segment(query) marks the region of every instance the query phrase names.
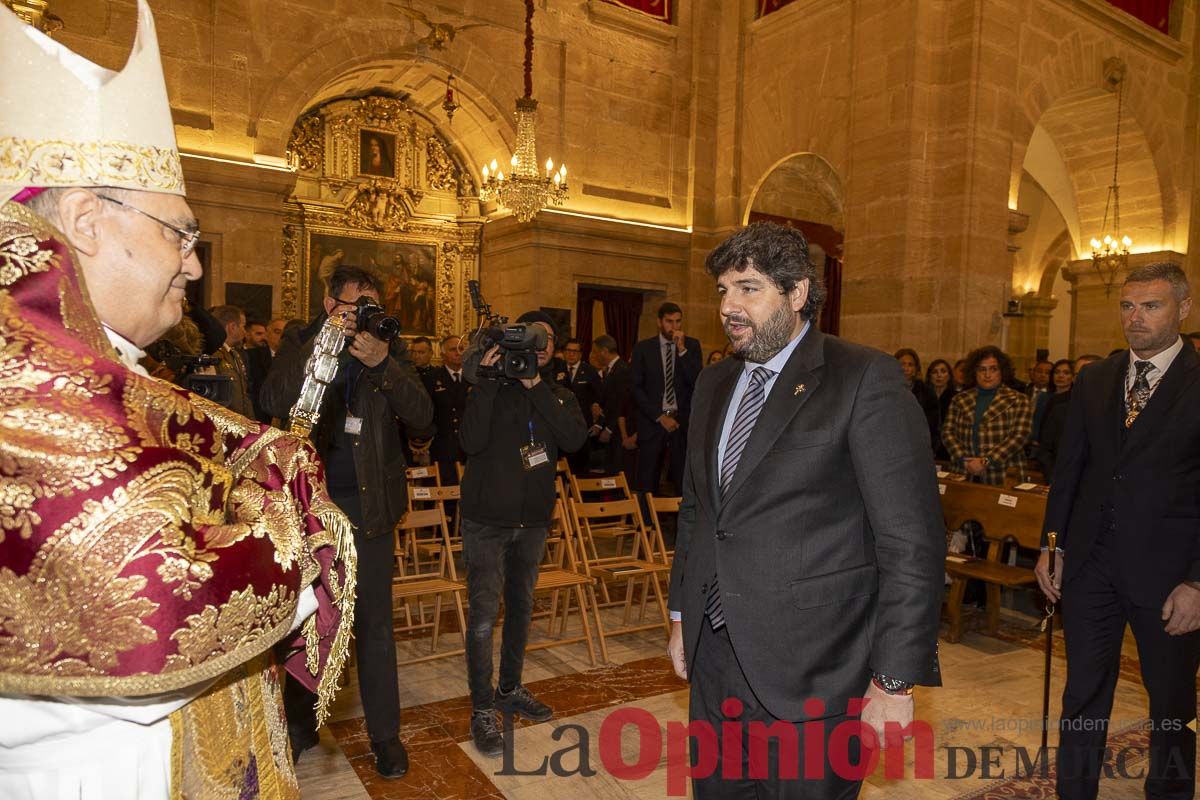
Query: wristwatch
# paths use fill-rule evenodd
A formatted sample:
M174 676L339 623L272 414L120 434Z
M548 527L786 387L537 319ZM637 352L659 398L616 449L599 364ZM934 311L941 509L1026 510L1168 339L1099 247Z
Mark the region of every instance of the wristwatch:
M912 694L913 688L913 684L881 674L877 672L872 672L872 680L881 690L890 695L908 695Z

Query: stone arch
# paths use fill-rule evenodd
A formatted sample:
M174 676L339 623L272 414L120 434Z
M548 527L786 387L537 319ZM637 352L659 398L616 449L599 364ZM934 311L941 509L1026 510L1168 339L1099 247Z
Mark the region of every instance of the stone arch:
M1084 35L1077 31L1053 42L1039 40L1037 51L1044 54L1047 47L1055 48L1050 55L1020 67L1016 103L1013 113L1009 200L1011 206L1016 203L1025 157L1035 128L1057 109L1104 96L1114 100L1104 85L1103 66L1106 59L1115 55L1127 63L1122 129L1122 139L1139 142L1153 167L1157 198L1162 217L1160 237L1167 246L1173 243L1178 217L1172 164L1179 162L1176 144L1167 138L1172 127L1165 122L1160 95L1169 88L1159 78L1155 63L1111 38L1085 40ZM1109 127L1116 121L1114 108L1109 114ZM1126 163L1123 147L1122 162Z
M1068 231L1064 231L1061 235L1055 239L1042 256L1041 274L1037 292L1039 296L1045 299L1050 299L1053 295L1053 288L1061 269L1071 261L1073 249Z
M461 105L450 125L441 125L445 138L455 144L477 180L482 163L512 150L515 134L509 103L499 98L520 95L520 87L503 81L500 70L476 71L467 66L492 63L477 49L462 41L442 57L418 49L416 42L396 31L387 29L368 32L353 40L343 31L305 53L254 101L250 117L250 134L256 137L257 153L283 157L293 125L305 112L339 95L380 88L407 95L408 104L425 109L430 117L443 116L440 108L447 73L454 73Z
M1116 96L1094 88L1063 98L1044 112L1035 129L1044 132L1054 147L1068 178L1072 195L1070 204L1077 214L1074 246L1077 252L1087 252L1089 239L1102 230L1112 178L1112 154L1115 141ZM1160 178L1149 141L1138 120L1123 116L1121 134L1121 156L1122 232L1132 236L1136 247L1157 249L1168 236L1169 222ZM1032 172L1027 162L1023 168Z
M845 196L842 181L829 161L817 154L809 152L799 152L780 158L766 170L753 187L741 217L741 224L747 224L752 210L825 224L839 231L844 231L844 208ZM785 198L791 211L778 204L781 198Z

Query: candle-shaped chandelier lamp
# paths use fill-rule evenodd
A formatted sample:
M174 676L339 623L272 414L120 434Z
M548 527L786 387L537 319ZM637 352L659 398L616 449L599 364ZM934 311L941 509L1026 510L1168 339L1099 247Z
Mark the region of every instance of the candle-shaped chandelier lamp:
M550 205L561 206L568 197L567 173L566 166L562 165L556 170L552 159L547 158L544 168L538 163L535 126L537 102L532 96L533 26L534 0L525 0L526 16L524 75L524 96L515 101L515 114L517 126L516 148L509 162L510 172L506 175L496 160L483 167L480 199L493 200L502 207L511 210L519 221L528 222L543 208Z
M1126 67L1122 61L1111 59L1105 65L1108 81L1117 98L1116 131L1114 154L1113 178L1109 190L1101 232L1102 238L1091 238L1093 264L1108 294L1114 285L1118 276L1127 269L1132 239L1121 232L1120 209L1119 165L1123 91L1125 86Z

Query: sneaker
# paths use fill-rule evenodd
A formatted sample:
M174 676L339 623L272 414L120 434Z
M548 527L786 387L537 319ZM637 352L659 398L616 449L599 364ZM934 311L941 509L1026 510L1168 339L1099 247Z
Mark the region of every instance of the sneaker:
M518 685L512 692L505 694L497 690L495 696L495 707L502 712L514 713L532 722L544 722L552 719L553 711L549 706L536 699L524 685Z
M485 709L472 712L470 729L473 742L475 747L482 755L490 757L497 757L503 754L504 748L504 739L494 709Z

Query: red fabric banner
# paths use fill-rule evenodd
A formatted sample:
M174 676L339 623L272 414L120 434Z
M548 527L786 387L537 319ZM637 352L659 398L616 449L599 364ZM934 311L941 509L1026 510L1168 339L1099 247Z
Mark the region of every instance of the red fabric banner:
M788 5L795 0L758 0L758 17L763 17Z
M636 11L655 19L669 24L673 23L673 17L672 8L673 0L606 0L606 2Z
M1169 33L1169 24L1171 0L1109 0L1110 4L1134 16L1146 24L1164 33Z

